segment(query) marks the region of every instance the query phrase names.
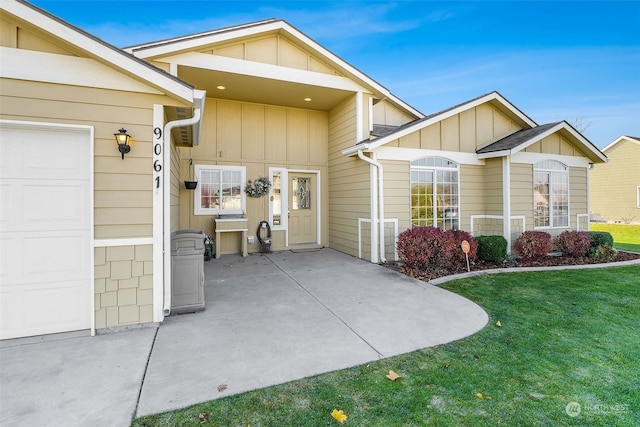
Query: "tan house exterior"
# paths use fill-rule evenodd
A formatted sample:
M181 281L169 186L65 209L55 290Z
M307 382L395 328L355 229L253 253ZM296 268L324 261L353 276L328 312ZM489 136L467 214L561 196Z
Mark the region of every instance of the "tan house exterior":
M428 117L284 21L273 19L135 46L119 50L25 2L2 0L1 32L0 106L2 201L2 319L0 339L80 329L100 330L161 321L171 312L171 232L184 229L203 230L217 239L216 256L261 252L259 223L266 221L272 233L271 250L328 247L377 263L396 259L395 240L401 231L420 224L460 229L479 234L501 234L511 241L522 231L536 228L557 233L566 229L588 229L588 168L607 158L567 122L539 125L495 91ZM123 126L134 139L131 151L122 158L112 136ZM246 194L247 183L266 176L272 184L268 194L256 198ZM31 250L35 237L46 261L24 274L11 266L33 265ZM75 281L76 291L48 283L59 274L59 283ZM183 181L198 181L195 190L188 190Z
M590 172L590 195L592 220L596 220L617 223L640 224L640 138L622 135L602 150L610 160L607 164L596 164Z

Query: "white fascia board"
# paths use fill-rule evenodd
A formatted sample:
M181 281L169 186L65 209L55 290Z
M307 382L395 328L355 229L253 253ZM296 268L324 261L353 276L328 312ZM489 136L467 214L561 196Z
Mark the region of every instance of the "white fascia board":
M632 137L628 137L628 136L623 135L619 137L616 140L609 144L601 150L602 152L606 154L606 152L610 150L618 144L624 141L625 142L631 142L636 144L640 144L640 141Z
M159 61L197 68L270 79L330 88L356 92L366 90L349 78L274 65L202 53L191 52L160 59Z
M421 129L470 109L478 106L493 100L497 100L521 119L532 127L536 127L536 123L521 112L497 92L493 92L487 95L436 115L425 120L420 121L398 132L376 139L368 144L372 150Z
M522 152L511 155L511 163L534 164L544 160L554 160L564 164L567 166L572 167L588 168L590 164L590 158L573 156L542 153Z
M5 47L0 47L0 56L3 60L0 69L0 77L14 79L87 87L119 90L139 93L158 94L163 94L153 86L144 83L92 59L72 56ZM48 64L44 68L42 64Z
M581 134L565 121L564 121L559 124L560 129L564 129L577 139L587 150L592 153L597 157L604 163L608 162L608 159L605 154L598 149L589 141Z
M173 95L190 103L193 102L193 89L185 83L181 83L166 75L162 72L128 57L127 54L117 48L92 38L71 26L50 17L22 3L8 0L1 0L1 9L46 31L86 52L91 56L98 58L103 62L137 77Z
M409 148L387 147L380 147L375 150L378 160L389 160L412 161L426 157L443 157L453 161L459 164L472 165L485 165L485 160L479 159L477 153L421 149Z
M254 25L247 27L242 27L219 32L213 32L209 35L197 34L149 43L125 48L125 50L139 58L148 59L154 59L178 52L183 52L201 48L206 45L222 43L235 39L239 39L273 31L277 31L283 28L282 21L274 21L259 25Z

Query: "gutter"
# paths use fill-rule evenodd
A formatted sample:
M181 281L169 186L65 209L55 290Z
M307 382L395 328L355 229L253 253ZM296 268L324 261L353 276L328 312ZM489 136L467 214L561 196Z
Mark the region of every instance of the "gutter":
M380 262L384 263L386 262L385 249L384 222L384 192L383 167L381 163L370 158L364 155L362 150L366 147L359 147L357 154L360 159L376 167L378 171L378 201L379 205L377 218L375 218L376 215L372 211L372 223L374 224L378 223L379 227L378 234L379 232L379 252ZM374 188L372 188L372 198L374 198ZM371 229L375 230L375 224ZM373 233L374 238L375 240L375 233ZM375 260L371 261L375 263Z
M163 137L164 146L163 157L164 168L163 175L163 242L164 252L163 256L164 270L164 295L163 312L164 316L169 316L171 307L171 279L172 275L171 268L171 233L170 212L171 206L170 202L171 178L170 158L171 150L171 131L173 128L193 125L198 124L197 130L194 134L194 145L197 145L195 140L197 131L197 137L199 138L202 114L204 107L206 92L199 90L194 90L194 114L192 118L176 120L165 124L164 128Z

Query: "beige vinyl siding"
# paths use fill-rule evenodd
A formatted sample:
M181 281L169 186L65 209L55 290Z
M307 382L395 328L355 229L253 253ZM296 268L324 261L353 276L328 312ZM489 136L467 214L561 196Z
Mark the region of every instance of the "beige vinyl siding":
M194 191L186 190L182 182L194 173L189 167L189 158L193 159L193 164L245 166L247 180L253 180L261 176L268 176L269 167L292 169L320 171L322 195L322 228L321 243L328 245L328 170L328 113L318 111L208 98L206 102L200 144L193 148L179 148L180 229L190 228L201 229L213 236L213 215L194 215ZM259 221L268 219L268 197L256 198L246 197L246 208L248 235L255 236ZM234 233L222 233L222 253L236 253L240 251L239 237ZM284 233L273 230L272 250L285 249ZM248 245L248 252L261 251L256 239L256 243Z
M588 214L588 198L587 177L588 171L586 168L572 167L569 170L569 224L570 228L575 229L580 225L580 230L585 230L582 224L578 224L577 214Z
M486 215L503 215L503 185L502 158L497 159L486 159L485 168L485 192L486 196L485 203Z
M640 184L640 143L626 140L622 140L605 153L609 157L610 163L596 164L589 174L590 186L590 211L598 214L611 222L640 223L640 207L638 207L638 188Z
M306 50L302 46L295 43L295 41L278 35L263 35L239 41L234 41L227 44L222 44L200 51L203 53L256 62L303 70L341 76L340 72L314 53Z
M484 181L484 167L477 165L463 165L460 166L459 176L460 174L460 186L459 190L460 196L459 229L467 231L471 230L471 215L482 215L486 214L486 209L485 205L486 199Z
M5 119L89 125L94 127L95 219L95 238L112 238L152 237L152 203L150 195L152 188L152 118L153 104L176 104L166 96L83 87L2 79L2 96L0 100L1 117ZM117 149L113 135L123 126L133 138L132 148L123 161Z
M390 219L394 218L398 219L398 223L399 233L411 227L411 206L410 183L410 162L404 161L391 161L387 160L381 162L384 169L384 188L385 210L385 218Z
M512 163L510 166L511 172L511 216L524 215L525 217L528 230L533 228L533 165L529 164Z
M329 113L328 133L329 143L329 164L330 178L328 183L329 197L331 201L329 208L329 242L331 247L354 256L358 255L358 218L371 218L370 207L370 165L354 156L344 157L341 151L354 145L356 141L356 130L355 95L333 108ZM369 258L368 253L363 253L364 257Z

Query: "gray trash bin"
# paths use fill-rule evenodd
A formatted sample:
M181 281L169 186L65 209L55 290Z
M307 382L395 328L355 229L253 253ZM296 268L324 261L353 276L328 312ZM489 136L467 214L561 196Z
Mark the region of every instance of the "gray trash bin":
M205 310L204 289L204 232L200 230L181 230L171 233L171 261L172 269L171 314L177 314Z

